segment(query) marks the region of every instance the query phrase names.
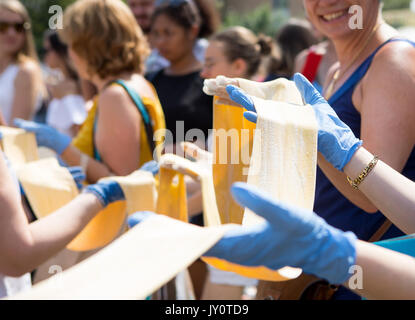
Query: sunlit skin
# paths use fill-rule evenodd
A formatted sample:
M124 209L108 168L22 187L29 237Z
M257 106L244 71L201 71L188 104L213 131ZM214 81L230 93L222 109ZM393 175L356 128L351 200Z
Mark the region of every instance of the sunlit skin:
M0 33L0 71L2 71L10 62L15 54L23 47L25 39L25 32L19 33L13 28L9 27L5 33ZM18 14L4 9L0 9L0 21L14 24L17 23L23 23L24 21L22 17Z
M355 36L356 30L352 30L349 26L349 21L352 16L349 12L349 9L354 5L358 5L362 8L363 16L364 28L368 28L376 22L377 14L377 10L373 10L373 2L378 2L378 0L305 0L304 3L308 18L313 25L322 33L331 39L353 37ZM338 18L330 17L330 15L338 15Z
M161 55L169 61L171 65L166 71L168 73L181 74L185 74L199 70L203 67L201 64L195 57L193 53L193 48L198 34L199 28L195 26L188 30L179 25L165 14L160 14L154 21L151 32L152 42L156 49L157 48Z
M216 78L217 76L222 75L231 78L245 78L246 76L247 67L246 62L242 59L237 59L233 61L229 61L225 54L225 46L222 42L218 41L211 41L205 53L205 61L201 76L206 79Z
M138 23L144 32L145 33L149 33L151 28L151 17L155 9L155 0L128 0L127 2L131 9Z
M415 77L415 50L411 45L405 42L393 42L382 48L375 57L367 73L357 85L352 96L353 107L361 114L361 130L359 138L364 141L364 145L371 153L376 154L385 162L399 172L403 169L412 151L415 139L413 109ZM376 0L304 0L304 4L308 17L318 30L331 40L335 47L339 62L330 69L324 86L326 94L335 72L339 70L340 75L335 84L333 92L337 91L373 51L391 38L398 36L398 32L384 22L380 10L380 2ZM360 192L354 192L347 183L345 175L331 167L323 157L319 154L319 166L336 188L350 201L368 213L375 213L378 209ZM351 16L348 12L352 5L359 5L362 9L363 29L350 29L349 22Z

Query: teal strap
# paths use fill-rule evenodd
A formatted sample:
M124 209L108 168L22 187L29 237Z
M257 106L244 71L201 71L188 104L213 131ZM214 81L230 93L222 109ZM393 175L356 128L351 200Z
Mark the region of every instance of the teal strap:
M375 244L382 247L414 257L415 257L415 234L387 240L373 243Z
M148 141L151 150L154 154L155 147L155 143L153 140L153 128L150 116L140 97L137 92L128 87L126 83L122 80L117 80L110 82L107 86L115 83L123 87L129 95L132 100L138 109L140 113L144 123ZM94 158L98 161L102 160L100 155L96 147L95 141L93 139L94 143ZM97 121L97 117L95 117L94 128L94 134L96 131Z
M123 80L117 80L112 83L116 83L120 85L124 88L131 98L139 110L143 118L143 120L146 125L149 124L151 125L150 117L138 93L133 90L130 89Z

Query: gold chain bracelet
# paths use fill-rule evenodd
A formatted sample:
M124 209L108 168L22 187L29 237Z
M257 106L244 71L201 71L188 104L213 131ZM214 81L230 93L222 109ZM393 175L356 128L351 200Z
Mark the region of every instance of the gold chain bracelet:
M347 177L347 179L350 184L354 189L358 190L359 185L360 185L367 176L373 169L376 165L379 159L378 156L374 156L373 160L371 161L358 177L354 180L353 180L349 177Z

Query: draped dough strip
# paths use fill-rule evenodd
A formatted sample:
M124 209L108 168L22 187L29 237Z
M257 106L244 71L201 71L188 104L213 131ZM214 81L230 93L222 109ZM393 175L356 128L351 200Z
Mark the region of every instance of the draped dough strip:
M2 135L2 139L0 139L0 144L5 154L13 166L16 168L21 165L29 162L38 160L39 158L37 147L36 139L34 134L26 132L22 129L18 129L9 127L0 126L0 131Z
M217 226L220 225L220 218L215 199L215 195L212 176L201 166L196 163L175 155L169 154L163 156L160 161L161 168L168 168L182 174L188 175L197 180L201 181L202 189L204 220L207 227ZM234 272L247 277L263 280L274 281L280 281L294 278L299 275L297 271L293 274L291 268L286 268L279 271L274 271L264 267L247 267L231 263L224 260L213 258L202 257L202 260L220 270Z
M115 180L120 184L128 201L119 201L110 205L95 216L81 232L66 248L75 251L87 251L96 249L104 246L111 242L119 233L126 220L126 214L131 214L137 211L155 211L156 197L155 181L151 173L142 171L137 171L126 177L111 177L110 179ZM57 210L72 200L78 195L78 191L74 181L71 175L67 169L60 166L55 158L44 159L26 164L20 167L17 173L24 190L34 212L37 217L41 218L46 216Z
M184 175L188 175L193 178L200 181L202 190L203 206L205 225L210 227L221 225L221 222L217 207L213 182L211 173L210 173L203 167L196 163L181 157L171 154L166 154L161 157L159 164L160 168L174 171ZM186 194L182 194L184 201L186 201ZM163 197L163 194L159 194L159 197ZM158 210L157 213L161 213ZM187 221L186 219L181 221Z
M10 298L19 300L26 299L56 299L144 299L173 278L181 271L185 269L223 237L224 228L202 228L185 223L160 215L155 215L150 217L93 256L62 273L52 277L34 286L32 290L22 293Z
M233 199L230 192L232 184L237 181L242 182L247 182L250 159L250 152L252 148L255 125L244 118L242 108L228 105L218 104L218 99L214 98L213 116L214 122L213 129L213 157L214 161L212 169L216 200L222 224L232 223L241 224L244 210Z
M236 182L247 182L254 137L254 132L256 125L246 120L243 116L244 108L228 105L220 104L221 100L216 96L214 100L213 153L213 177L218 208L222 224L231 223L241 224L244 216L244 210L233 199L230 192L232 184ZM225 91L226 84L233 83L239 86L249 95L267 100L286 102L301 105L303 104L302 98L294 83L285 79L278 79L270 82L260 83L240 78L232 79L222 78L226 80L214 80L210 80L218 90L217 83L223 82L219 91ZM215 94L206 87L205 92Z
M222 79L213 84L213 90L206 88L211 93L224 91L226 84L232 83L237 85L254 98L259 118L257 126L259 133L255 135L249 173L248 182L273 195L278 199L309 209L313 208L315 182L316 160L317 126L312 108L305 109L301 95L292 81L280 79L271 82L259 83L243 79ZM242 172L243 164L236 165L229 163L224 165L214 164L214 173L216 194L223 193L217 199L224 199L224 203L217 202L221 209L230 211L221 212L222 217L233 214L233 221L238 223L239 219L234 216L239 212L231 207L230 186L237 181L247 181ZM301 270L287 267L275 272L266 268L242 268L225 261L216 259L209 259L211 264L222 270L233 271L245 276L272 281L283 281L295 278L301 274ZM232 106L216 105L214 110L216 116L215 125L223 128L241 130L246 124L237 119L242 116L244 109L237 110ZM251 225L263 221L257 216L246 209L243 220L243 225ZM218 153L229 152L223 145L223 140L214 150L214 159L218 160ZM241 157L242 144L239 150L234 147L231 154L239 152ZM235 180L239 176L241 180Z

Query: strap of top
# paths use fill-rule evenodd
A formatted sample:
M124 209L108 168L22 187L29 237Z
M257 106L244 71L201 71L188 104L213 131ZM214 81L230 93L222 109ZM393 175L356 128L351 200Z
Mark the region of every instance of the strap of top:
M399 38L393 38L386 41L377 48L375 50L359 67L349 78L343 85L342 87L337 90L329 100L329 103L332 104L334 103L345 94L348 90L357 85L360 81L365 75L370 67L373 60L377 53L386 45L392 42L396 42L401 41L409 43L415 47L415 43L407 39Z
M137 92L133 90L122 80L117 80L109 82L106 86L113 84L117 84L124 88L136 106L143 120L145 127L148 143L153 154L156 147L155 143L153 139L153 128L151 120L149 113ZM94 145L94 154L96 160L101 161L101 157L96 147ZM94 133L97 125L97 118L96 116L94 126Z

